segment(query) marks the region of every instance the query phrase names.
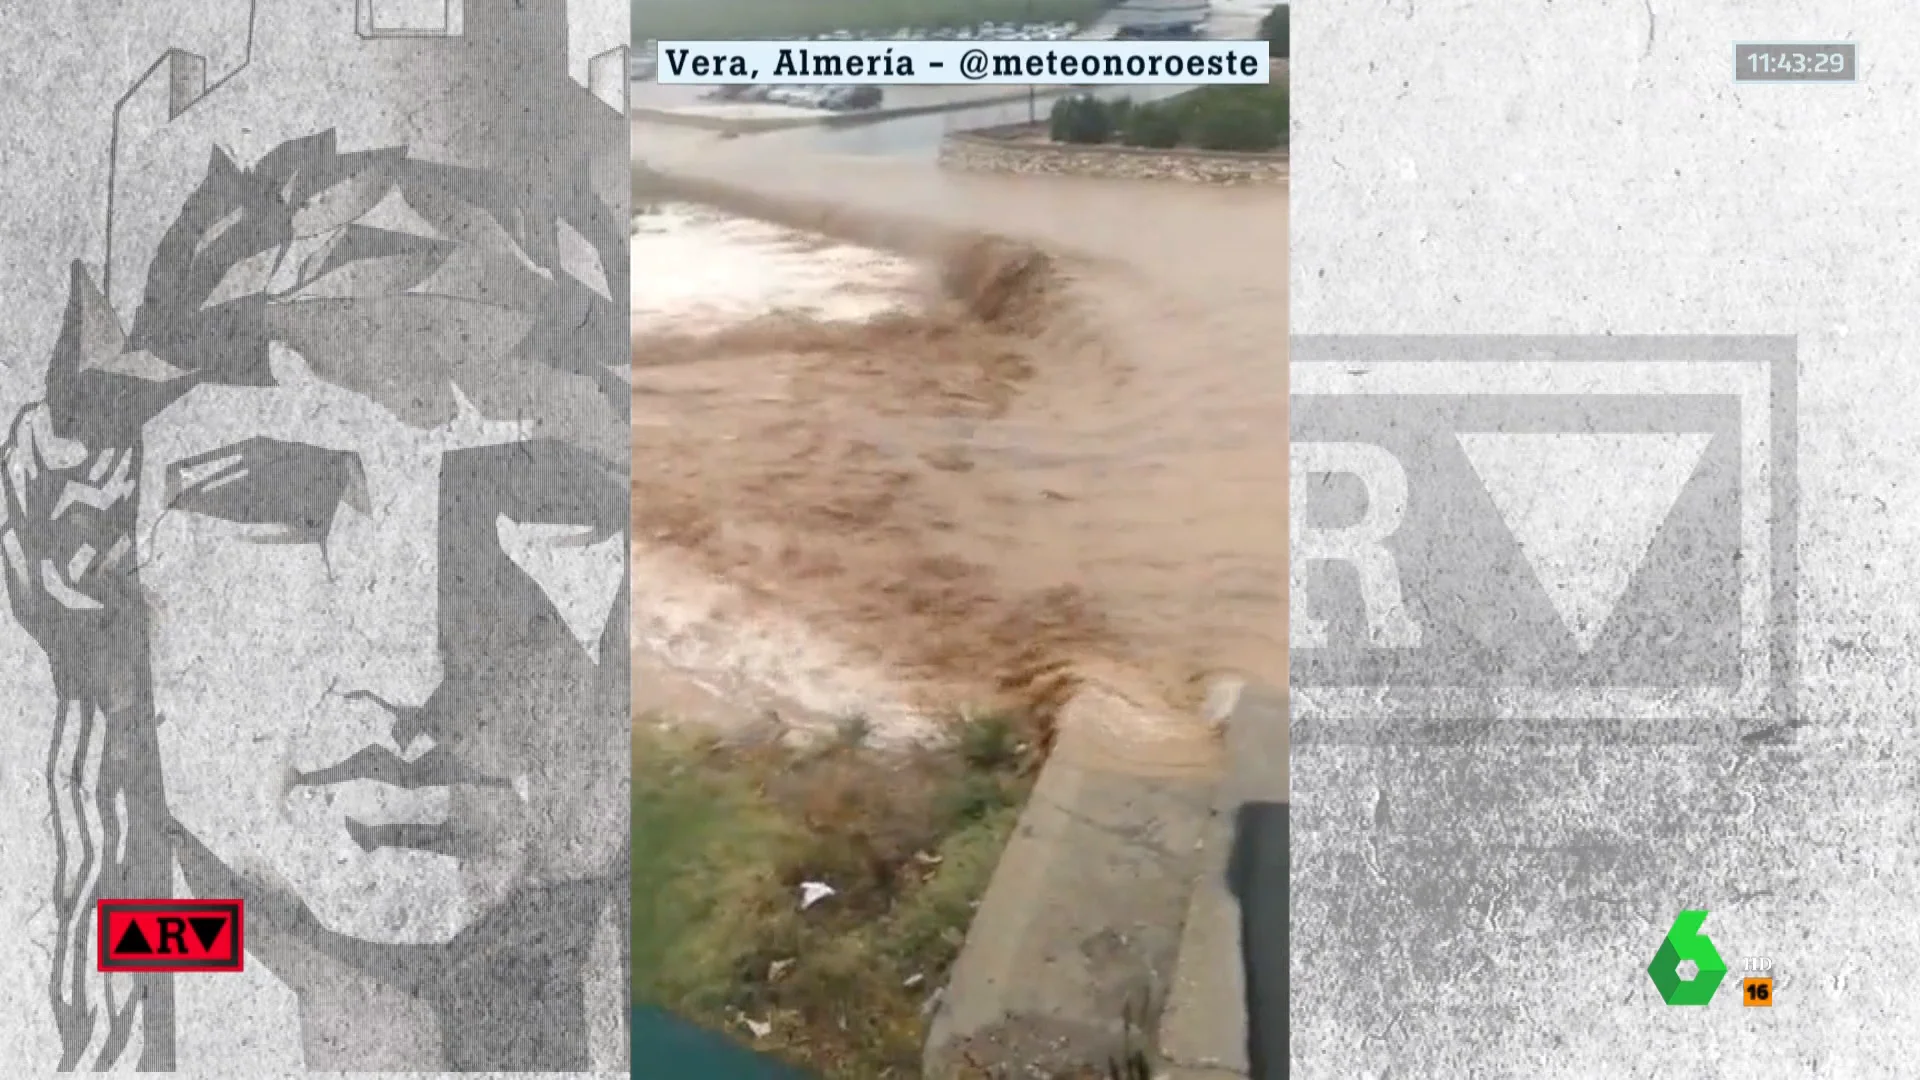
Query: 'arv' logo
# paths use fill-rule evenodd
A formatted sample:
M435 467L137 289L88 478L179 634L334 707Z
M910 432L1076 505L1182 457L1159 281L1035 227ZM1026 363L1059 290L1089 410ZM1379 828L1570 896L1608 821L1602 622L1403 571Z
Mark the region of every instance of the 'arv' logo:
M236 972L244 970L244 903L236 899L112 899L101 899L97 905L98 970L105 972Z
M1295 740L1424 741L1485 733L1489 725L1565 739L1624 737L1676 741L1791 724L1794 464L1794 342L1783 338L1305 338L1292 343L1290 638Z

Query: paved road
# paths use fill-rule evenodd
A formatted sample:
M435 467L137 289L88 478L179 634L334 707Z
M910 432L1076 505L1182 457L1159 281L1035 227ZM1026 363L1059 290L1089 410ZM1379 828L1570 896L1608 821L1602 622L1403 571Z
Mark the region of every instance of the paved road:
M932 159L936 158L942 138L950 132L1025 122L1030 116L1044 121L1050 113L1054 99L1039 97L1031 106L1025 101L1004 102L945 113L906 117L858 127L837 129L801 129L764 136L805 143L814 153ZM1103 88L1091 92L1106 99L1130 97L1137 102L1168 98L1188 87L1143 87Z
M934 160L946 133L1024 122L1031 118L1045 121L1056 98L1041 93L1032 100L1003 101L945 112L908 116L845 128L805 127L740 137L763 149L816 154ZM1191 88L1180 86L1100 87L1087 92L1109 100L1125 97L1138 101L1162 100ZM636 126L635 138L688 138L684 133L662 132L660 125ZM894 90L953 91L942 87L901 87ZM697 87L672 86L655 88L664 91L694 91ZM665 104L680 100L683 95L666 94L657 99ZM654 107L673 107L670 103Z

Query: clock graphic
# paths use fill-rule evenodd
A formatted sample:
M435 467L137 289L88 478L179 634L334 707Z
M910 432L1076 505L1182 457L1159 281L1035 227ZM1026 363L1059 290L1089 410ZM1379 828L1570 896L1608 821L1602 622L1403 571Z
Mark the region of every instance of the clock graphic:
M1826 43L1736 43L1734 47L1734 82L1739 83L1853 83L1858 81L1856 42L1830 42Z

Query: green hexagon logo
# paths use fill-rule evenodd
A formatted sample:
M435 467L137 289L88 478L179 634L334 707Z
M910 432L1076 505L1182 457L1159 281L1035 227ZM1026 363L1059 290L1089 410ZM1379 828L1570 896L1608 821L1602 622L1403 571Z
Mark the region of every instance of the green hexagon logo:
M1711 1001L1728 969L1711 940L1701 930L1708 913L1704 910L1685 910L1679 914L1647 970L1663 1001L1670 1006L1705 1006ZM1680 976L1679 965L1690 960L1697 966L1697 974L1689 981Z

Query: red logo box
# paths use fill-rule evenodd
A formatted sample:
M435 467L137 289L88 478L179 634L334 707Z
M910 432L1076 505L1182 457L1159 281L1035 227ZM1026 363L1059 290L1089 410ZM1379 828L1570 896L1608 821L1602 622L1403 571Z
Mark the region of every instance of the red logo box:
M96 916L99 972L236 972L244 970L244 904L238 899L181 900L169 899L105 899L98 901Z

